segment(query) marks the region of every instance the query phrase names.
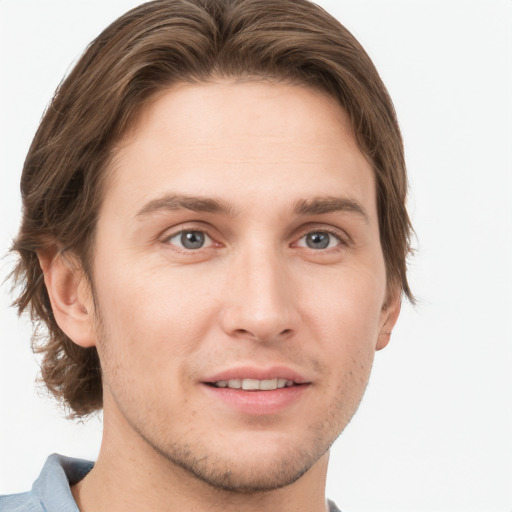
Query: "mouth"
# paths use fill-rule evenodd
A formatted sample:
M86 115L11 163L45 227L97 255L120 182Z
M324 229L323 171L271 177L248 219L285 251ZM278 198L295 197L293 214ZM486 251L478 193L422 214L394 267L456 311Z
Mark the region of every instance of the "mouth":
M305 402L310 394L313 383L307 377L285 365L276 365L265 368L248 365L244 366L240 365L216 373L201 380L202 387L209 398L209 405L238 412L244 415L256 416L281 414L293 407Z
M281 414L305 402L310 394L313 383L306 377L286 366L274 366L270 368L260 368L252 366L239 366L222 371L203 379L201 383L209 399L209 407L216 406L245 415L256 416L264 416Z
M273 391L279 389L287 388L300 385L302 385L292 380L284 378L276 377L277 378L259 380L261 379L245 378L224 380L220 380L213 382L207 382L206 384L212 387L219 388L225 388L248 391Z

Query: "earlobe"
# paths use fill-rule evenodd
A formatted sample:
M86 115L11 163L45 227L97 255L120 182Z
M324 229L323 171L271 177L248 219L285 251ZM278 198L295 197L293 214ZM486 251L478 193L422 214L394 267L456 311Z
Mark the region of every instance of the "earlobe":
M401 294L398 292L393 294L383 307L381 318L381 324L376 346L376 350L380 350L386 347L390 340L392 331L398 319L401 308Z
M76 344L85 348L96 345L95 339L93 316L94 312L90 288L81 265L76 261L72 261L69 256L61 252L56 247L37 254L43 271L45 283L56 322L65 334Z

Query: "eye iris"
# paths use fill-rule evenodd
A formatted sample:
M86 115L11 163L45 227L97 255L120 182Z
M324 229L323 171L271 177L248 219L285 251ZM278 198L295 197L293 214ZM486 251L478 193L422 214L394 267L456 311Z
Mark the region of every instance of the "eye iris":
M200 248L204 245L205 241L205 237L204 233L196 231L186 231L181 234L181 243L185 248L190 249L196 249Z
M327 233L317 232L307 234L306 239L306 243L309 248L316 249L323 249L329 246L330 239L330 235Z

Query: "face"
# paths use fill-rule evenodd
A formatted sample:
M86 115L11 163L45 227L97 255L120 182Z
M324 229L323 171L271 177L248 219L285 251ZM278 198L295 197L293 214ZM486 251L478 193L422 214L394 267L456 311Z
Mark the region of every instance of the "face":
M290 484L322 458L355 412L364 391L374 356L390 316L386 301L386 276L379 236L374 177L371 166L357 148L347 116L334 100L314 90L289 85L258 82L221 81L207 84L178 86L160 95L146 109L134 129L119 145L97 227L92 276L95 297L96 339L104 376L105 428L115 423L124 437L186 471L217 487L242 490L270 489Z

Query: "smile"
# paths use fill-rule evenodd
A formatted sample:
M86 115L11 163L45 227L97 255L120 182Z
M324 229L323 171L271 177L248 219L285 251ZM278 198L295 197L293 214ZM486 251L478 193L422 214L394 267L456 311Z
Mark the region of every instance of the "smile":
M294 381L283 378L266 379L262 380L246 378L247 379L238 379L222 380L211 383L212 386L219 388L241 389L248 391L270 391L296 385Z

